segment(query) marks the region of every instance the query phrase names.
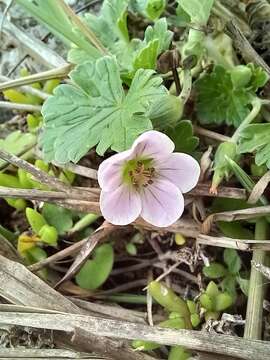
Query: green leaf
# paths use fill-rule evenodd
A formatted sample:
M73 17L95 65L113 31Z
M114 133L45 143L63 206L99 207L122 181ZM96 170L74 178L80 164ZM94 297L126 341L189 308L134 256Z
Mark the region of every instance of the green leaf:
M43 226L38 233L39 236L41 241L49 245L50 246L55 246L57 245L58 235L56 228L47 224Z
M207 22L210 15L211 9L213 5L214 1L215 0L178 0L179 5L180 5L185 12L190 16L192 22L194 22L202 25L206 25Z
M148 26L145 31L145 34L144 41L147 45L150 41L157 40L159 41L158 54L169 49L171 43L173 38L173 32L169 30L168 31L168 26L166 18L162 18L155 22L154 26Z
M133 142L141 133L152 128L151 121L145 115L151 104L158 96L167 93L160 77L153 77L154 71L138 69L127 94L123 90L119 71L115 58L111 57L104 57L94 62L89 62L78 66L75 70L71 72L70 76L77 86L71 85L61 85L55 90L54 95L47 100L42 109L44 120L44 129L41 139L41 143L45 157L47 161L54 160L61 164L70 161L77 162L92 148L98 144L96 151L100 156L109 148L118 151L122 151L130 147Z
M240 153L256 152L255 161L258 166L265 164L270 169L270 124L264 124L253 124L248 126L241 132L240 136L241 136L239 148L238 149Z
M211 280L207 286L206 290L206 294L212 298L213 297L217 296L220 292L218 288L218 287L215 282L212 281Z
M207 22L210 15L211 10L214 3L214 0L178 0L179 5L183 8L183 9L190 17L192 22L194 22L202 25L206 25Z
M42 209L42 214L44 218L45 218L48 224L55 227L56 228L59 235L62 235L69 230L70 230L73 224L71 212L67 209L51 204L45 203Z
M211 311L214 309L213 304L213 302L211 298L205 293L201 295L199 299L202 307L204 307L206 310Z
M240 277L242 276L237 276L236 279L239 285L241 290L244 294L244 295L248 296L249 291L249 287L250 281L247 279Z
M219 293L215 299L214 303L215 311L222 311L230 307L233 303L233 299L231 295L227 293Z
M100 52L93 46L90 43L78 29L74 25L71 19L61 6L58 1L52 0L16 0L18 4L25 8L25 10L39 21L47 26L50 31L57 36L68 45L71 43L81 49L88 53L91 58L95 59L101 56Z
M250 240L254 239L254 233L250 230L246 228L239 222L233 221L235 222L226 222L221 221L216 223L218 227L224 235L231 238L242 239L250 239Z
M160 40L156 39L152 41L150 41L147 45L147 46L142 48L137 55L134 60L133 65L134 70L137 70L141 68L148 69L155 69L156 65L156 61L158 54L159 41Z
M103 3L98 16L90 13L85 14L83 19L86 25L93 31L104 46L110 50L117 44L123 44L127 46L129 40L129 36L127 26L127 12L128 0L105 0ZM98 57L93 55L91 52L83 50L82 48L77 47L71 49L68 54L68 60L73 63L77 64L81 64L87 61L97 59Z
M252 73L252 76L249 85L252 89L253 91L257 91L257 90L265 85L269 79L269 75L260 67L252 63L251 63L246 66L251 69Z
M144 41L135 38L129 41L129 34L127 33L126 14L127 2L120 0L106 0L102 8L99 17L88 13L85 17L88 26L93 30L104 45L116 56L118 63L123 71L130 73L131 79L134 75L134 70L141 68L148 69L155 69L158 55L163 51L168 49L172 40L173 34L168 28L167 22L165 18L157 20L153 26L148 26L145 31ZM77 53L71 50L69 60L79 64L91 59L86 53ZM109 9L114 8L113 12Z
M223 277L227 274L227 270L226 269L222 264L214 262L213 262L208 266L204 266L203 269L203 274L207 277L211 279L217 279Z
M199 138L195 136L193 136L193 127L191 121L187 120L181 120L178 125L174 128L167 131L167 135L172 139L175 144L175 151L180 152L188 153L189 154L194 152L194 151L197 147L199 143Z
M137 254L137 248L135 244L131 242L130 242L126 244L126 250L128 254L132 256L136 256Z
M223 255L224 261L227 266L230 273L232 274L236 274L240 271L241 267L241 259L235 249L231 249L227 248L226 250L225 248Z
M41 229L44 225L47 225L45 218L39 213L35 210L31 208L26 208L26 212L25 210L27 220L31 227L34 233L38 234Z
M234 88L229 71L228 71L220 65L216 66L211 74L205 74L195 82L195 88L197 92L197 97L196 108L200 122L204 124L215 123L220 124L225 123L228 125L234 125L236 128L242 122L249 112L248 103L249 105L251 99L250 94L245 88Z
M94 290L101 286L105 282L109 276L111 272L113 266L114 260L114 253L113 248L111 244L103 244L96 249L93 254L93 260L87 260L76 276L76 282L80 287L85 289Z
M36 136L30 133L23 133L20 131L15 131L11 133L4 139L0 139L0 149L3 150L7 151L13 154L18 156L22 154L36 144ZM5 166L6 162L2 160L0 160L0 167Z
M151 20L155 20L158 19L165 9L166 5L166 1L164 0L148 0L147 3L147 4L145 9L146 13Z
M220 285L221 285L223 291L225 291L231 295L234 301L235 300L236 300L237 295L236 284L236 276L234 275L227 275L222 281Z

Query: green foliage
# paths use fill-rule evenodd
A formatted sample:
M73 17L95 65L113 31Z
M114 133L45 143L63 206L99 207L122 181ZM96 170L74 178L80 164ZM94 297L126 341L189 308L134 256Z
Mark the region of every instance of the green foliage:
M214 1L215 0L178 0L178 2L181 7L185 12L185 13L189 15L191 19L191 21L197 24L205 25L207 22L210 15L211 9L213 5Z
M171 347L168 358L168 360L186 360L190 358L191 357L191 353L187 351L181 346L175 346Z
M70 230L73 224L72 216L71 212L67 209L51 204L45 203L42 209L42 214L45 219L47 223L56 228L57 231L59 235L62 235L69 230Z
M184 105L182 101L179 97L170 94L166 94L153 103L150 108L148 115L155 129L162 130L170 128L175 128L177 121L181 118L183 111ZM192 132L192 127L191 130Z
M249 87L252 89L250 90L256 91L260 88L264 87L269 79L269 75L263 70L263 68L252 63L251 63L246 66L251 70L252 74L251 79L249 85Z
M103 44L110 52L116 56L120 69L127 73L127 76L132 78L136 70L140 68L149 69L155 69L157 57L161 52L169 48L172 38L172 32L168 30L166 18L158 19L153 26L148 26L145 32L144 40L135 38L130 39L127 26L127 9L128 1L124 0L105 0L101 8L99 16L91 14L85 14L85 23L92 29ZM78 64L94 59L90 53L84 51L79 48L69 50L69 61ZM148 9L152 16L159 17L158 11L153 11L159 1L163 4L163 0L147 0L143 6Z
M70 161L77 162L93 147L98 144L96 151L101 155L109 148L118 151L126 150L141 133L152 128L151 121L145 115L149 108L150 104L167 91L162 85L162 78L154 77L152 70L138 70L126 95L123 89L118 68L114 57L104 57L96 62L89 62L79 66L69 75L77 86L69 85L60 85L56 90L54 96L49 98L45 103L42 110L44 117L44 130L41 139L41 143L46 160L54 160L61 164Z
M193 136L193 129L191 121L187 120L181 120L178 125L174 128L168 129L167 134L174 142L175 144L175 151L180 152L189 153L187 154L192 154L197 147L199 143L199 138L195 136Z
M225 249L223 254L224 262L227 266L228 267L228 271L232 274L238 274L241 268L241 259L235 249L231 249L227 248L228 249Z
M0 149L7 151L15 155L19 155L23 153L27 150L34 146L36 142L36 138L37 137L32 134L28 133L23 133L20 131L15 131L11 133L4 139L0 139ZM0 167L2 167L6 162L2 160L0 160Z
M57 245L58 235L56 228L47 224L45 224L40 230L38 233L39 237L40 235L40 240L44 243L45 243L51 246L55 246Z
M161 15L165 9L166 4L166 0L136 0L136 5L135 3L136 10L140 12L151 20L157 20Z
M225 236L238 239L248 239L252 240L254 237L254 235L252 231L244 227L241 223L236 221L232 222L223 222L221 221L217 223L218 227Z
M223 277L227 274L227 270L226 269L222 264L214 262L213 262L208 266L204 266L203 269L203 274L209 278L212 279L217 279Z
M113 266L114 260L114 251L112 245L107 243L99 246L94 252L92 260L87 260L78 273L75 278L78 285L82 288L90 290L94 290L98 288L106 281L110 274Z
M197 80L195 84L195 88L197 92L197 99L196 106L199 119L202 124L216 123L219 124L225 123L228 125L233 125L236 127L242 122L249 112L248 104L250 103L251 99L250 94L243 88L234 87L229 71L217 64L211 74L206 74Z
M268 80L268 75L261 68L257 67L252 64L245 65L240 65L228 70L220 65L216 65L212 73L204 75L196 81L195 86L197 93L197 102L196 104L198 116L201 123L206 124L215 123L220 124L224 123L238 127L241 122L245 119L249 112L249 106L256 95L255 94L259 87L263 87Z
M207 312L218 313L221 311L223 311L228 308L233 304L233 298L230 293L220 291L217 286L212 280L208 285L205 291L200 297L199 299L201 306L207 310Z
M242 153L255 152L255 161L257 165L265 165L270 169L270 124L267 123L263 124L253 124L248 126L242 131L240 135L240 139L239 152Z
M44 225L47 225L47 223L43 216L38 212L35 210L31 208L26 208L26 216L27 220L31 227L34 233L38 234L41 229Z
M137 249L136 245L132 242L130 242L126 244L126 250L128 254L132 256L136 256L137 254Z
M84 35L72 21L70 17L63 9L59 1L52 0L16 0L27 12L33 16L38 20L47 26L50 31L57 36L68 45L72 44L92 55L90 56L95 59L101 55L99 51L93 46L86 39Z

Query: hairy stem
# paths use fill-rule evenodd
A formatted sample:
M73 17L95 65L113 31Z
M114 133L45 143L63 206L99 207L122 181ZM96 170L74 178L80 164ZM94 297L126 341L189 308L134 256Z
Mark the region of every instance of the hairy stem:
M231 139L231 141L236 143L238 140L240 135L244 128L252 122L256 117L259 113L261 109L262 104L263 104L262 100L256 97L255 96L252 102L252 109L250 112L242 122L235 132Z

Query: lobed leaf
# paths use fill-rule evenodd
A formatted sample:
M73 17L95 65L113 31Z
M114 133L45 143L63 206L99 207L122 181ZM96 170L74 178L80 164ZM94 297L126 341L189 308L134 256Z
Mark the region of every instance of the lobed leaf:
M107 56L92 62L88 62L78 66L70 75L76 86L72 85L61 85L55 89L54 95L47 100L42 109L44 120L44 128L40 141L46 161L54 160L61 164L70 161L77 163L92 147L97 146L96 152L101 156L109 148L116 151L122 151L130 147L133 142L141 133L152 128L151 122L145 114L154 100L161 95L167 93L160 77L154 77L154 71L141 69L137 71L127 94L123 91L119 70L115 58Z

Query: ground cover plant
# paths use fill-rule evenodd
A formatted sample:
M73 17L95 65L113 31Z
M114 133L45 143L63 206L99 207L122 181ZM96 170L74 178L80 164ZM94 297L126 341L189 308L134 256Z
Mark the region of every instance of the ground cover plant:
M5 1L0 17L3 42L12 38L12 49L22 47L26 52L20 61L13 61L0 76L0 198L0 293L1 297L0 312L0 358L53 358L154 360L217 359L266 359L270 356L269 331L269 233L270 210L269 202L270 158L269 38L270 3L265 0L106 0L102 1L16 0ZM31 27L45 33L41 41L26 32ZM18 10L21 17L19 25L15 15Z

